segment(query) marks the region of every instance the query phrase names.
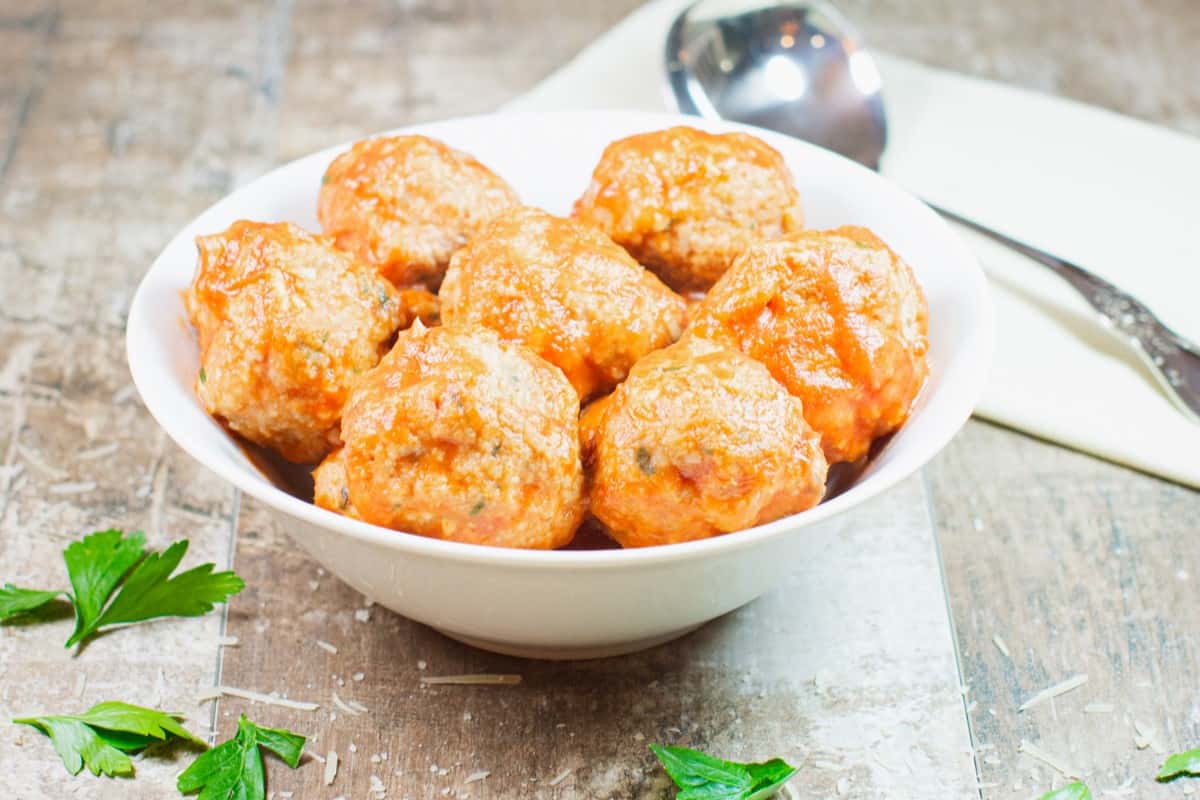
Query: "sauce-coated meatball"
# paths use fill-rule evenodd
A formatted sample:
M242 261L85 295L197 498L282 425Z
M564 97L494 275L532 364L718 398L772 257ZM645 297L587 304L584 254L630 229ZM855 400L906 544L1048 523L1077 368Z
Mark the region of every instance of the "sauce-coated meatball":
M322 180L317 213L324 232L340 246L380 270L381 274L398 287L421 285L436 292L452 254L491 218L519 201L507 183L474 158L425 136L409 135L360 140L331 163Z
M359 382L345 408L342 429L343 449L317 471L317 504L338 512L350 508L366 522L434 538L499 546L550 549L569 543L583 515L582 472L577 431L578 397L561 372L520 344L501 339L495 332L478 326L443 326L429 329L419 322L399 335L393 349ZM345 496L341 490L339 469L344 471Z
M600 228L677 291L708 289L723 273L735 258L752 243L801 229L803 217L799 197L782 156L763 141L742 133L712 134L687 127L678 127L636 135L609 144L596 167L589 187L575 205L574 215Z
M582 399L607 391L621 381L639 358L676 340L684 329L685 302L604 235L581 222L555 217L535 208L523 207L507 211L483 229L478 237L454 255L440 294L443 317L447 323L466 322L481 324L525 344L564 372Z
M347 517L362 520L350 499L344 464L344 448L339 448L328 455L313 472L314 490L314 504L320 507L335 511Z
M292 462L309 463L319 460L338 442L338 422L351 385L360 374L375 366L403 317L397 292L371 268L334 247L331 242L288 223L258 223L239 220L222 233L197 238L198 266L184 301L200 342L200 367L195 390L205 410L254 443L275 449Z
M644 357L611 395L589 406L581 420L581 439L584 443L591 512L624 547L637 547L702 539L764 523L815 506L823 495L827 466L816 434L805 421L802 405L759 364L737 351L686 335L678 343Z
M827 231L810 231L756 246L744 254L712 289L692 317L690 333L733 346L766 365L773 375L803 401L806 419L821 434L824 451L829 462L854 461L867 454L873 439L898 429L906 419L928 373L926 301L910 269L886 244L866 228L843 227Z

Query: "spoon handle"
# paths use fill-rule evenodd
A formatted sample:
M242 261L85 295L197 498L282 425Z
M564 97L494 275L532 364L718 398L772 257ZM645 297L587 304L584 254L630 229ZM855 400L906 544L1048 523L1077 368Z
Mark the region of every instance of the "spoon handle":
M1120 338L1128 343L1155 376L1168 396L1191 421L1200 424L1200 348L1169 328L1138 300L1106 281L1077 265L990 229L976 222L930 203L929 206L946 218L998 241L1049 268L1071 285L1095 309L1102 324Z

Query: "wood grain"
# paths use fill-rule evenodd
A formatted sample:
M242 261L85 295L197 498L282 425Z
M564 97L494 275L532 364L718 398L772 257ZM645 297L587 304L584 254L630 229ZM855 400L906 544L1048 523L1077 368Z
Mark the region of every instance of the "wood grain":
M982 782L998 784L985 797L1025 798L1063 778L1016 750L1023 738L1085 771L1094 792L1124 788L1135 798L1179 797L1181 786L1153 783L1164 747L1172 752L1200 745L1195 676L1200 665L1200 624L1192 610L1200 605L1200 558L1194 545L1200 493L982 423L971 423L928 471L965 679L970 687L973 740L986 748L978 757ZM1038 691L1077 674L1088 675L1086 686L1021 714L1016 709ZM1157 732L1154 746L1140 751L1135 745L1135 721ZM1085 713L1086 705L1112 704L1113 713ZM1012 656L1005 656L992 640L999 635Z
M229 190L231 168L259 172L274 158L252 142L269 123L237 111L253 108L255 90L225 74L226 67L252 65L258 53L255 24L230 24L219 29L225 52L209 67L211 41L196 38L188 7L146 2L115 5L28 3L0 11L0 310L0 578L24 585L66 588L60 553L65 544L87 531L112 526L143 529L156 547L186 535L192 543L187 563L228 563L237 507L235 492L169 443L136 399L124 361L124 319L130 295L152 257L178 226ZM153 623L111 633L76 654L63 649L71 622L0 628L0 717L81 710L100 700L121 699L183 710L196 730L208 731L212 709L199 707L193 698L215 678L222 618L212 614L204 619ZM136 782L70 778L43 737L25 727L0 726L0 785L6 798L61 798L71 793L100 798L160 798L171 794L181 752L155 754L138 761ZM251 6L230 3L227 10L247 12Z
M222 702L220 730L230 731L239 712L307 732L317 755L337 751L341 766L332 789L323 789L323 767L314 760L294 772L272 771L272 788L302 797L371 797L371 786L383 786L389 797L558 798L667 798L674 795L647 748L649 742L694 746L746 761L780 756L806 766L793 785L798 797L834 797L841 781L846 797L966 796L976 785L935 553L917 532L929 524L921 482L912 479L893 493L806 535L809 549L791 577L767 596L681 640L629 657L572 663L526 661L471 649L368 602L315 565L285 537L277 520L256 502L243 507L236 566L251 588L232 605L228 628L243 641L225 660L223 680L234 685L322 704L318 713L286 711L239 702ZM421 677L478 673L519 674L519 686L422 686ZM365 705L363 713L348 712L338 701ZM466 784L471 775L487 771L487 779Z

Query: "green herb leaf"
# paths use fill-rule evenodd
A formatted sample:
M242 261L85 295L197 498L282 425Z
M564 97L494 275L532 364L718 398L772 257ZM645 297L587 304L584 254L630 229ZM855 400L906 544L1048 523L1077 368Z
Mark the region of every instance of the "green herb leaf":
M131 775L134 767L127 753L140 751L154 742L177 738L203 745L202 741L185 729L176 718L180 715L113 701L98 704L81 715L56 715L16 719L13 723L29 725L49 736L66 769L73 775L78 774L85 765L93 775Z
M1157 775L1157 781L1169 781L1184 775L1195 776L1200 776L1200 748L1170 755L1163 764Z
M214 564L208 563L171 577L190 545L187 540L176 541L162 553L144 551L144 536L139 531L126 536L120 530L108 530L92 534L66 548L64 555L74 592L76 627L66 646L70 647L107 626L132 623L167 616L200 616L212 610L213 605L242 590L245 583L232 572L213 573Z
M769 797L775 793L798 772L798 769L777 758L763 763L754 763L745 765L753 780L750 794L745 800L762 800Z
M183 739L203 746L205 742L188 731L177 721L183 715L177 712L166 712L115 701L109 701L97 704L83 714L73 717L95 728L147 737L164 741L172 737Z
M165 616L200 616L211 611L215 603L224 602L228 597L241 591L245 583L233 572L212 573L214 566L210 562L169 578L189 547L188 539L173 543L163 554L150 553L137 566L124 582L117 597L104 611L96 622L94 628L109 625L132 623Z
M265 796L265 777L260 745L280 756L292 769L298 765L306 738L289 731L256 726L243 715L239 720L237 732L234 737L198 757L177 779L177 789L184 794L200 792L199 800L226 800L231 797L243 800L263 800Z
M0 621L11 619L43 607L65 593L58 591L49 591L22 589L6 582L0 589Z
M761 763L742 763L725 761L689 748L653 745L649 746L680 790L675 800L761 800L775 794L798 770L779 759Z
M296 768L302 755L306 737L283 729L276 729L259 726L255 726L259 745L273 752L291 768Z
M68 546L64 552L64 558L74 592L73 597L76 615L76 628L65 646L70 647L95 630L97 621L106 603L128 571L141 559L144 553L144 536L140 531L125 537L122 531L113 529L94 533Z
M91 727L80 721L67 717L45 717L13 720L14 722L33 726L48 736L67 770L73 775L77 775L85 765L93 775L98 776L102 774L107 776L128 775L133 773L132 763L128 755L104 741Z
M1038 800L1092 800L1093 797L1088 786L1080 781L1076 781L1067 785L1051 791L1041 796Z

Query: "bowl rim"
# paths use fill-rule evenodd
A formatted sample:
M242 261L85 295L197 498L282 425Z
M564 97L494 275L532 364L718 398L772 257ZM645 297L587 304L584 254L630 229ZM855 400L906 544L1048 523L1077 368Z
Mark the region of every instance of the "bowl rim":
M972 251L948 223L917 198L885 177L832 151L779 133L744 124L660 112L602 109L549 111L513 111L468 115L399 127L360 137L289 160L229 193L189 220L165 245L141 279L131 303L126 324L126 356L136 390L151 416L173 441L199 463L250 496L299 521L410 556L477 564L580 570L649 567L735 552L824 521L875 497L916 473L948 444L970 416L984 389L995 346L994 311L984 275ZM548 124L555 118L617 115L647 130L685 125L707 130L745 132L771 142L785 139L791 146L837 159L843 168L860 171L889 184L921 207L916 212L927 217L963 268L959 294L971 297L976 313L956 349L971 353L968 363L957 368L958 401L949 409L941 409L940 425L916 447L905 451L902 458L811 509L758 526L700 540L648 547L592 550L528 550L435 539L355 520L306 502L228 462L207 460L184 426L174 424L153 385L162 376L138 355L137 332L155 330L147 321L150 279L155 272L165 268L164 256L175 241L204 216L233 195L319 154L337 154L363 138L414 133L436 136L436 128L479 123L499 117L527 119L530 124Z

